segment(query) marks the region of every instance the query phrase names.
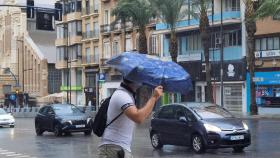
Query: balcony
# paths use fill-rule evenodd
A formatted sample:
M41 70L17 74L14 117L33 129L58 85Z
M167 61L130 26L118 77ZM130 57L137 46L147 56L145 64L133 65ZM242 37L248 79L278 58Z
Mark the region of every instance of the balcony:
M73 13L68 13L67 16L67 21L80 20L81 20L81 12L71 12Z
M133 31L133 23L131 22L126 22L125 27L126 27L126 31Z
M107 24L99 26L101 27L101 33L104 35L109 35L111 32L111 28L109 24Z
M83 56L82 59L82 65L85 66L89 66L93 65L94 66L98 66L99 64L99 56L97 55L92 55L88 56Z
M111 26L111 30L116 34L120 34L122 30L122 24L120 23L112 23Z
M93 40L99 40L99 30L97 31L93 31L83 32L82 34L83 38L82 41Z
M66 38L59 38L61 39L56 39L55 41L55 45L58 46L63 46L67 44L67 42Z
M79 35L74 36L70 36L69 39L69 45L80 44L82 39L82 33L77 34Z
M223 12L223 17L224 23L225 23L230 20L238 20L239 23L241 19L240 11L229 11L227 12ZM178 21L176 25L176 28L189 27L193 26L197 26L198 28L199 23L199 19L189 19L191 20L186 20ZM160 23L156 24L156 30L164 30L168 29L168 28L167 24L163 23ZM214 22L220 22L221 18L221 14L219 13L215 14L214 15ZM212 21L212 15L210 16L208 16L209 21Z
M55 65L56 69L62 69L67 67L67 62L64 60L59 60L61 61L56 61Z

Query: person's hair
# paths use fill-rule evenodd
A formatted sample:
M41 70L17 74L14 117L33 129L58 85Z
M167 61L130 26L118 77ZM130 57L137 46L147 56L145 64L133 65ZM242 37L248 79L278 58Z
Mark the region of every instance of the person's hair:
M123 82L126 84L130 84L133 83L133 82L125 78L123 78Z

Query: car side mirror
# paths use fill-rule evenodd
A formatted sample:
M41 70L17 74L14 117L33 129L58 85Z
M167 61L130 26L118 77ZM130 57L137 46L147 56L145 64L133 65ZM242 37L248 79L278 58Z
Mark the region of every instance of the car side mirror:
M54 112L49 111L48 114L50 115L54 115Z
M188 122L186 118L187 117L182 116L180 118L179 116L179 121L182 122L187 123Z

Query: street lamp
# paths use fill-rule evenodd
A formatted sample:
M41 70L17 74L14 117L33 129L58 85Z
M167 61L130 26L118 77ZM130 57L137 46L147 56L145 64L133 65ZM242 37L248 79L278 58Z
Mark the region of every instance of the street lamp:
M223 44L224 39L223 38L223 0L221 0L221 19L220 34L221 43L220 54L221 52L220 57L220 72L221 88L221 105L223 108L224 104L224 100L223 85L223 64L224 54L223 50L224 52L223 47L224 47Z

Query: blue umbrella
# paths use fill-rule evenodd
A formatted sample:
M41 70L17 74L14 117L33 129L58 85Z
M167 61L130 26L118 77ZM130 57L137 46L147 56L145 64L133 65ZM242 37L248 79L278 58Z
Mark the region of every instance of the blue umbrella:
M156 57L143 54L140 54L136 52L126 52L114 57L106 62L110 66L120 71L124 77L131 81L145 84L154 87L160 85L162 85L165 91L172 92L177 92L185 94L192 89L192 84L190 76L181 66L173 62L169 61L163 61Z

